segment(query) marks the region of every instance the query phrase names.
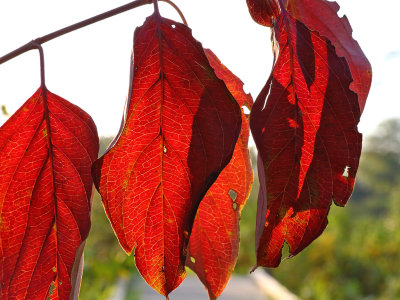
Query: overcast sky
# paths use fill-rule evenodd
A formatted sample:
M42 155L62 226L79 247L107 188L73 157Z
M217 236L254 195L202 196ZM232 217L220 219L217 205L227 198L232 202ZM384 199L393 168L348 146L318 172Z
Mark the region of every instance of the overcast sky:
M153 5L147 5L95 24L44 44L46 68L46 81L48 89L82 108L92 116L101 135L115 135L118 130L128 89L129 63L134 29L142 24L145 18L153 12ZM269 29L256 24L252 20L248 12L245 0L176 0L187 19L195 38L202 42L204 47L211 48L224 64L245 82L245 90L251 93L255 98L266 81L270 72L272 60ZM392 117L400 117L400 97L397 89L399 85L400 53L400 40L397 32L400 28L400 20L398 16L400 0L386 0L384 5L379 5L377 1L367 0L337 0L341 7L340 13L348 16L357 40L372 64L373 76L372 88L359 127L360 132L369 133L384 119ZM70 0L66 1L52 0L0 0L0 57L33 39L129 2L118 0ZM37 51L31 51L0 66L0 104L5 104L11 114L30 97L40 85L39 70L39 62ZM179 16L166 3L160 3L161 15L180 21Z

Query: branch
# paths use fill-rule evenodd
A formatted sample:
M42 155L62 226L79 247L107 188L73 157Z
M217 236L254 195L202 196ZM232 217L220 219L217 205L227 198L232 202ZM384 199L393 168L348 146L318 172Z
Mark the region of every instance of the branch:
M154 1L150 0L135 0L135 1L106 12L85 20L77 23L56 31L47 35L40 37L34 40L7 54L0 58L0 64L1 64L22 54L26 52L34 49L38 49L38 45L40 45L63 35L92 24L97 22L119 14L137 7L147 4L150 4Z

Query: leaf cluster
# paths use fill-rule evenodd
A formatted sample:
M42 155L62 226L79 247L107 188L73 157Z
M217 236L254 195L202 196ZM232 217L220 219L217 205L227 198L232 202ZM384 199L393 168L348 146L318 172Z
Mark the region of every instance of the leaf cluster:
M254 267L277 267L282 260L284 246L288 245L288 256L296 256L326 230L331 203L345 206L353 190L361 152L361 134L356 130L371 84L371 66L351 34L351 28L347 18L337 16L338 4L324 0L247 0L250 14L256 22L271 29L274 58L272 71L253 106L253 98L244 92L242 81L231 72L210 49L205 49L193 36L179 8L169 0L165 0L178 11L184 23L163 18L156 0L137 0L128 4L36 39L0 58L0 63L32 49L40 51L41 86L0 129L0 286L2 299L77 299L83 268L83 251L86 242L92 245L86 255L100 258L95 265L90 259L85 269L89 277L102 273L105 281L100 285L83 284L83 289L107 291L115 276L123 277L125 272L115 268L117 262L130 270L132 261L113 245L110 227L98 228L93 237L104 234L104 238L86 240L89 233L91 210L94 223L105 217L98 214L100 197L107 217L122 249L134 259L138 272L149 285L166 298L186 277L186 268L192 268L207 289L211 300L221 295L237 263L240 237L239 221L253 182L253 172L248 149L250 130L259 153L252 166L257 165L257 184L258 188L255 233L256 261ZM83 110L49 91L45 83L44 54L42 44L64 34L144 4L152 4L155 10L135 32L129 91L120 130L98 158L99 139L94 121ZM388 164L376 157L383 169ZM93 183L98 192L93 202Z

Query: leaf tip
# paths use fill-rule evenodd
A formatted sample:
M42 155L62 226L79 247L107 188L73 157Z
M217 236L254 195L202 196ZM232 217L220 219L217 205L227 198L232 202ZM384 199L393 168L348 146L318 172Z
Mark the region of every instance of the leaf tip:
M257 264L256 263L250 271L250 275L251 274L255 271L256 271L256 269L260 266Z

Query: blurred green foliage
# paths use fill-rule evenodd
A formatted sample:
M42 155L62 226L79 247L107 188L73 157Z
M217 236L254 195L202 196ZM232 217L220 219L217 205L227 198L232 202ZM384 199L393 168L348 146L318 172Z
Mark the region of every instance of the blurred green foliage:
M400 120L388 120L379 127L375 134L364 139L364 149L361 159L354 192L345 209L332 205L329 217L329 225L323 234L305 250L293 258L284 260L278 268L268 270L273 276L292 291L303 299L328 300L354 299L383 300L400 299ZM255 221L256 197L253 190L252 195L243 211L241 223L242 240L237 271L242 272L248 270L248 262L254 263L254 225Z
M303 299L322 300L347 300L368 299L385 300L400 299L400 120L388 120L379 127L375 134L364 139L364 147L354 192L346 208L332 206L329 216L329 225L323 234L301 253L290 259L285 259L278 268L267 270L276 278L293 292ZM132 257L128 257L118 243L102 207L100 196L96 193L93 200L92 213L92 229L88 239L85 251L85 264L80 299L108 299L112 292L118 279L133 275L138 276ZM257 204L258 183L257 172L255 172L255 179L250 197L242 212L241 221L241 242L238 262L234 272L246 275L255 263L254 236ZM103 152L112 139L102 138L100 154ZM253 148L251 154L253 166L256 166L256 155ZM138 295L133 294L132 299L136 299Z
M1 110L3 115L5 116L9 116L9 114L7 110L6 105L1 105Z

